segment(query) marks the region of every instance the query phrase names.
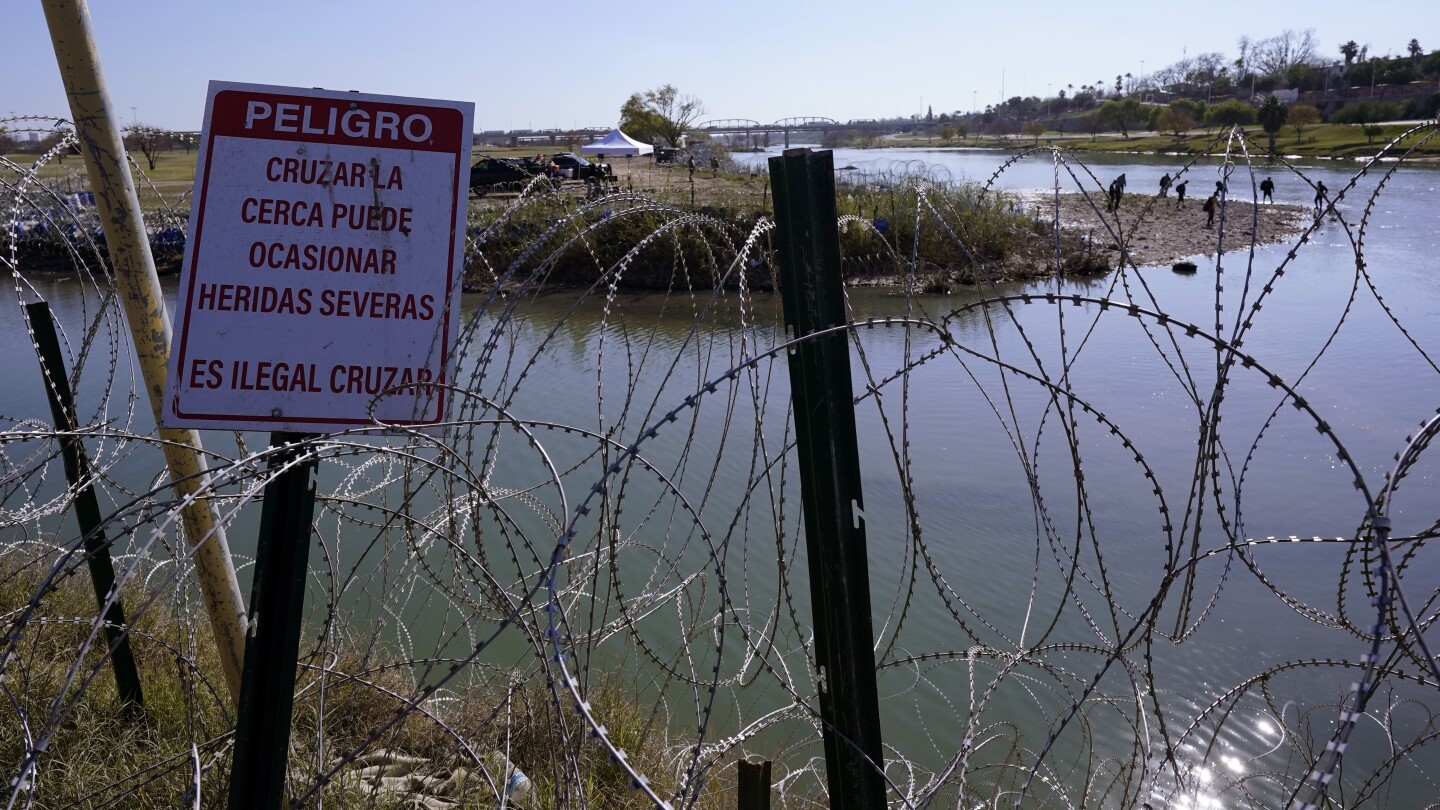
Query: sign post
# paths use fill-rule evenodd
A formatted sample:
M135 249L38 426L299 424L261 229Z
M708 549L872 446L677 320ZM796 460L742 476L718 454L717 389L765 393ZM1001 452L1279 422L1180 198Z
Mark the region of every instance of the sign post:
M272 430L272 478L265 487L231 773L229 807L235 810L282 805L314 499L314 458L305 458L303 446L311 434L379 424L412 427L438 424L446 416L446 382L453 377L451 344L458 329L473 104L218 82L210 83L178 306L179 314L162 419L168 427Z
M267 468L276 475L266 484L261 516L249 618L249 626L232 759L228 808L283 808L296 668L303 615L305 582L308 571L309 531L313 517L315 486L310 477L318 462L302 456L307 435L278 431L271 435L272 456Z

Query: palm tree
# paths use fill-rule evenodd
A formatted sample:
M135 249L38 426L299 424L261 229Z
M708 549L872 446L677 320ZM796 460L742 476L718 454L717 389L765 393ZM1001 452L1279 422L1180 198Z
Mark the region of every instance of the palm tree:
M1418 39L1412 38L1408 44L1407 49L1413 61L1418 63L1423 54L1423 50L1418 42Z
M1276 134L1286 122L1288 115L1288 108L1275 95L1270 94L1257 112L1257 118L1269 138L1269 149L1272 154L1275 150L1275 140Z
M1359 52L1359 47L1355 41L1351 40L1341 45L1339 49L1345 60L1345 67L1348 69Z

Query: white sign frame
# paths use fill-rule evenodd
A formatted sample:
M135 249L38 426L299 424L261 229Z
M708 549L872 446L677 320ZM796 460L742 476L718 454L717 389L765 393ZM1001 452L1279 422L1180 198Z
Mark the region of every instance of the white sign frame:
M332 432L367 426L423 427L444 421L454 372L452 348L458 332L474 110L472 103L214 81L209 85L161 422L165 427L312 432Z

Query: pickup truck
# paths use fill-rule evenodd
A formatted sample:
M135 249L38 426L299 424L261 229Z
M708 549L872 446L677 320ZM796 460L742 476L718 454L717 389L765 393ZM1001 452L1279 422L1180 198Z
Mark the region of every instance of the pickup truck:
M613 179L612 167L607 163L593 163L586 158L572 153L562 152L552 156L551 161L559 168L562 178L603 182Z
M488 192L494 190L508 190L517 191L530 182L533 177L544 173L543 167L529 159L517 159L495 158L486 156L479 159L470 169L469 188L476 196L482 197Z

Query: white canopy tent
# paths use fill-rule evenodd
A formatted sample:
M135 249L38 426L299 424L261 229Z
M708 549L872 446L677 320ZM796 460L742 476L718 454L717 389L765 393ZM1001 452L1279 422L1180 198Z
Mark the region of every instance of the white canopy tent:
M583 154L622 155L644 155L653 153L654 149L651 145L645 144L635 140L616 128L599 140L581 147L579 151Z

